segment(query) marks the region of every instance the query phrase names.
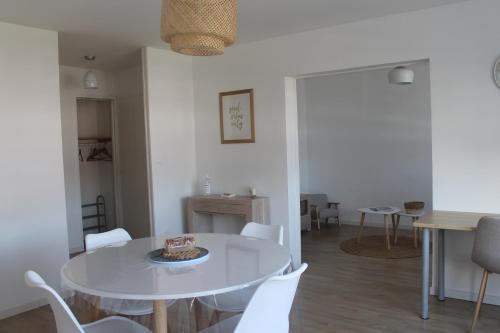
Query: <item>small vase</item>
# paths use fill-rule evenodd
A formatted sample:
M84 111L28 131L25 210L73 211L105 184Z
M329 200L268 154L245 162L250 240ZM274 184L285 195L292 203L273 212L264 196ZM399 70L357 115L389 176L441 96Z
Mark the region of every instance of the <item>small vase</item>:
M203 194L206 195L210 195L211 193L211 184L210 179L208 175L209 174L205 175L205 181L203 185Z

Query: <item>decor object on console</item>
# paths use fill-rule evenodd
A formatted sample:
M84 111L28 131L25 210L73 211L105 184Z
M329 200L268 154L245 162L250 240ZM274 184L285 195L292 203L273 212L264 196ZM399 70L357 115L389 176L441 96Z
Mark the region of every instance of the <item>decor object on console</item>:
M250 196L255 197L257 196L257 192L256 188L252 186L252 187L249 188L249 192Z
M242 143L255 143L255 137L254 110L253 93L253 89L248 89L236 91L224 92L219 94L220 119L221 141L222 144Z
M170 44L173 51L183 54L195 56L206 56L219 55L224 53L224 48L234 43L237 29L237 0L162 0L161 27L161 38L166 42Z
M187 207L188 233L214 232L211 227L200 223L199 214L218 215L218 214L227 215L239 216L243 217L245 223L252 221L258 223L265 224L269 224L269 197L254 197L246 196L224 197L217 195L211 195L209 196L192 196L187 199Z
M205 177L205 181L203 185L203 194L206 195L210 195L211 193L211 182L208 174L206 174Z

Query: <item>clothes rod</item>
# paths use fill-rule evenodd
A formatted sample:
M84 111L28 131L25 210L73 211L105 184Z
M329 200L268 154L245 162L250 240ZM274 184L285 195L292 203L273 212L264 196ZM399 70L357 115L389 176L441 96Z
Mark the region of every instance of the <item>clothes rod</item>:
M87 143L102 143L111 142L112 140L112 138L110 137L86 137L84 138L78 138L78 141L91 141Z

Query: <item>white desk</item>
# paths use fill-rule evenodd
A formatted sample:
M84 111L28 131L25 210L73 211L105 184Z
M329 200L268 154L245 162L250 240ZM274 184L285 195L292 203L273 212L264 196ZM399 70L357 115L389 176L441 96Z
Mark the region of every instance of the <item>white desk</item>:
M443 302L445 298L445 273L444 269L445 251L445 230L450 230L471 232L475 230L480 219L484 216L494 216L493 214L481 213L460 212L446 211L434 211L415 222L414 221L413 226L423 228L422 251L423 258L422 265L421 316L422 319L429 319L429 293L430 285L429 281L430 233L430 229L438 229L438 299Z
M214 234L194 234L198 246L204 247L210 251L208 260L193 266L173 267L151 263L146 257L148 252L163 247L165 237L159 238L145 238L129 241L122 246L101 248L92 253L84 253L68 261L60 270L63 284L80 292L100 297L137 300L154 300L155 333L166 333L167 321L165 300L199 297L238 290L261 282L284 271L290 263L290 255L287 249L271 241L236 235Z

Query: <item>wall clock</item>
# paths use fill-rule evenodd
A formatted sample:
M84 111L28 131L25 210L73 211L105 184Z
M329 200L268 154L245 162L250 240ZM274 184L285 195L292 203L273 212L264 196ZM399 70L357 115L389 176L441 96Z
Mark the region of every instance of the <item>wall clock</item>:
M494 66L493 69L493 77L496 84L500 89L500 56L496 61Z

